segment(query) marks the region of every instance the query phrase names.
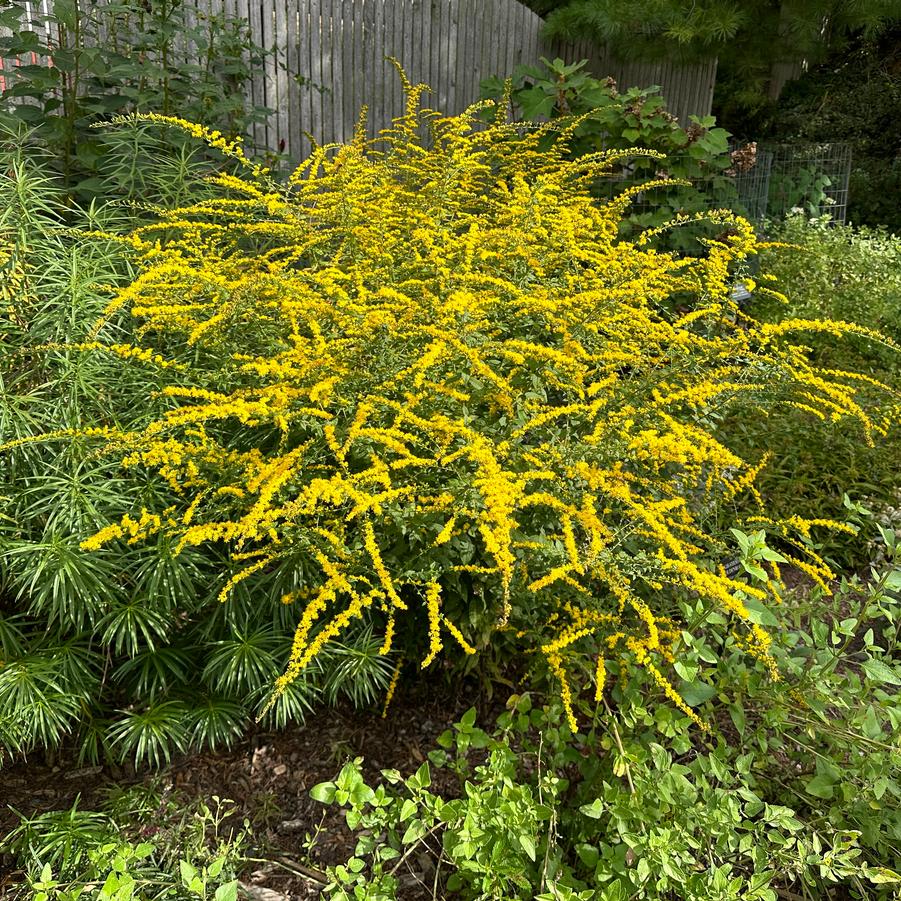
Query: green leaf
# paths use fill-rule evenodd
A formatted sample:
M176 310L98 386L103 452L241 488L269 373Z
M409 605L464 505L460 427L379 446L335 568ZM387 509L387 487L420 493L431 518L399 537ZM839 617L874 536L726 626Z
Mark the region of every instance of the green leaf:
M586 843L580 843L576 848L579 857L583 864L592 871L600 858L600 852L596 846Z
M872 680L881 683L886 683L896 685L901 685L901 677L890 667L882 661L871 657L862 664L862 668Z
M881 737L883 732L881 722L877 716L873 706L869 705L863 721L861 725L863 731L866 736L872 739L877 739Z
M736 703L729 705L728 711L733 724L740 735L744 734L746 723L746 717L743 707Z
M834 787L835 781L829 774L819 774L808 781L805 787L807 793L816 797L824 799L831 799L834 794Z
M237 901L238 893L238 884L237 880L233 880L218 887L214 894L214 901Z
M400 814L400 821L404 822L416 813L417 809L417 805L412 799L406 799L403 803Z
M534 862L536 859L536 850L534 841L532 837L525 834L519 835L519 843L527 855Z
M699 680L689 683L682 682L678 690L685 703L692 707L699 705L713 697L716 693L716 689L707 683Z
M414 819L410 824L403 836L402 843L406 845L416 841L424 836L428 830L420 819Z
M776 616L757 598L746 597L742 600L749 612L749 619L755 624L772 627L778 627L780 623Z
M415 778L417 783L420 788L428 788L431 784L431 778L429 765L428 761L424 761L416 773Z
M550 117L554 110L555 98L553 94L548 94L541 86L536 86L517 92L516 99L523 112L523 116L528 119L545 118Z
M884 867L867 867L865 870L866 878L875 884L881 884L901 882L901 875L891 869Z
M315 800L325 804L330 804L334 802L336 786L335 783L330 781L317 784L310 791L310 796Z

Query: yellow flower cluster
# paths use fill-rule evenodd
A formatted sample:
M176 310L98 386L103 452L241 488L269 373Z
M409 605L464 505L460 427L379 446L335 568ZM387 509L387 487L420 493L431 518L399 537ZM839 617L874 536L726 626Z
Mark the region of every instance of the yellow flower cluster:
M230 548L235 565L220 597L303 556L314 583L282 601L304 600L289 661L276 689L284 688L349 624L370 617L385 626L384 654L400 641L428 667L442 651L445 633L468 655L493 637L519 641L521 652L543 654L558 682L572 729L578 692L592 679L600 702L609 668L642 667L664 695L693 717L664 674L678 650L677 597L695 596L734 614L748 650L771 665L767 632L751 621L745 599L772 599L774 589L730 580L718 565L724 542L703 527L715 505L752 490L758 465L719 442L711 414L737 398L751 398L763 408L794 403L823 418L852 417L869 437L885 430L854 399L860 383L852 373L818 369L791 335L812 330L846 333L854 327L803 321L763 326L736 307L729 293L756 241L749 224L724 212L712 214L723 230L698 257L684 258L616 238L624 201L604 206L590 189L609 169L611 154L568 159L566 124L552 123L531 129L476 122L476 109L449 119L417 108L421 86L410 86L407 112L377 140L317 149L285 186L251 165L218 181L224 196L169 213L131 238L141 270L109 307L132 310L137 346L107 345L127 361L159 365L170 409L140 434L117 436L114 446L127 465L157 472L183 500L178 510L115 523L85 541L85 548L162 531L180 548L216 543ZM817 522L772 523L762 514L755 524L795 541L797 563L825 582L829 570L803 540ZM241 148L191 125L165 119L243 161Z

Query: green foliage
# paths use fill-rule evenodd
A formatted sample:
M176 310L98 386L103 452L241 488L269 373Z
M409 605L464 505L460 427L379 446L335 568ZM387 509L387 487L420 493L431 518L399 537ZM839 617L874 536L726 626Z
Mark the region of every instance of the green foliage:
M79 811L77 802L71 809L24 817L4 842L25 872L22 887L11 889L10 898L34 901L135 901L143 899L178 901L235 901L238 895L237 874L243 864L246 845L250 835L247 823L235 825L233 803L213 797L210 804L197 800L186 805L139 787L114 797L101 812Z
M754 302L753 314L771 322L784 317L813 318L825 317L868 325L901 345L901 238L879 230L838 225L824 219L811 221L800 215L769 226L769 237L785 246L772 246L761 253L761 268L777 277L774 286L786 296L785 304L760 295ZM898 436L893 432L877 447L869 447L841 424L830 430L811 429L811 416L798 410L763 416L758 409L745 409L728 418L722 427L729 445L761 452L771 442L790 442L794 452L769 463L760 474L759 487L769 507L780 515L823 516L841 519L848 514L845 494L875 511L884 520L900 526L898 464L901 454ZM810 337L815 357L823 367L845 366L891 385L896 392L901 386L901 356L896 349L852 339L839 344L828 336ZM825 537L827 553L853 572L867 562L872 529L863 529L857 538L837 534Z
M897 686L901 684L901 607L896 592L901 586L901 570L884 565L867 584L845 582L833 600L802 591L787 594L783 608L760 615L780 626L777 653L784 680L775 683L738 651L725 618L700 602L686 602L685 614L714 627L713 634L685 631L679 657L685 697L718 726L706 741L689 728L689 719L670 707L654 706L641 679L618 679L601 706L581 702L594 727L574 737L561 722L560 709L533 707L529 695L513 696L493 733L477 728L473 710L439 739L439 747L412 777L384 770L382 783L370 787L362 777L359 759L346 764L335 781L315 786L313 799L345 808L348 826L360 835L353 858L328 870L327 898L384 901L403 896L403 886L420 884L436 898L445 890L462 899L579 899L583 901L624 901L631 898L766 901L789 897L877 899L893 897L901 881L901 815L901 753L891 739L901 726ZM744 535L745 563L766 557L762 543ZM440 772L439 785L456 787L440 792L431 787L434 767ZM889 556L896 551L894 534L884 533Z
M779 141L846 141L852 144L852 171L849 195L849 218L856 224L887 226L891 231L901 232L901 125L897 112L901 105L901 24L876 40L859 40L850 52L836 53L821 66L812 69L786 87L776 108L771 110L760 125L760 133Z
M895 0L861 0L852 4L838 0L796 0L790 3L773 0L698 0L690 5L675 0L528 0L528 5L547 18L546 37L572 40L590 38L611 48L621 58L667 59L685 62L718 57L719 78L725 75L730 106L741 110L765 105L773 64L820 60L832 49L841 50L853 34L862 33L872 36L883 31L900 18Z
M771 174L768 187L768 201L767 210L772 217L780 218L791 211L801 210L810 217L829 216L828 207L833 201L827 190L834 185L832 179L817 166L798 165L791 171L779 171Z
M692 117L689 125L683 128L669 112L657 87L618 89L611 79L599 80L585 71L586 61L569 64L558 58L552 61L542 58L541 66L517 66L513 73L510 100L514 119L528 121L570 116L584 117L568 142L574 158L605 149L632 151L614 166L611 180L596 187L601 194L619 193L625 189L641 190L640 196L634 199L622 230L626 237L643 228L657 226L677 216L708 210L713 206L741 207L731 171L733 160L729 151L728 132L716 126L714 117ZM505 83L497 77L482 81L482 97L498 99L504 96ZM641 189L641 185L663 178L672 180L674 184ZM683 249L696 243L691 235L683 239Z
M765 249L761 255L760 266L776 278L776 287L787 296L789 315L803 317L829 317L865 324L880 331L896 342L901 343L901 238L882 230L841 225L824 220L809 220L802 216L793 216L780 223L772 223L768 228L768 238L791 246ZM891 365L901 366L897 355L875 344L866 345L854 343L855 362L867 362L873 375ZM835 345L823 343L817 349L823 359L836 359ZM760 310L770 316L784 313L786 307L771 302ZM847 347L841 350L848 357Z
M0 125L11 143L30 142L62 176L66 187L81 201L118 194L140 199L162 158L170 168L176 158L187 168L197 163L198 149L176 139L161 155L160 141L151 140L122 155L122 143L135 143L144 135L139 128L126 135L99 131L91 127L114 115L137 110L181 115L232 134L245 134L249 124L265 116L267 109L247 107L244 93L253 72L263 62L263 52L251 42L246 24L222 14L199 14L181 0L119 0L81 5L74 0L52 0L49 15L40 15L34 5L14 0L4 7L0 21L11 32L0 40L0 58L19 59L22 64L3 69L7 87L0 96ZM110 166L111 154L126 164Z

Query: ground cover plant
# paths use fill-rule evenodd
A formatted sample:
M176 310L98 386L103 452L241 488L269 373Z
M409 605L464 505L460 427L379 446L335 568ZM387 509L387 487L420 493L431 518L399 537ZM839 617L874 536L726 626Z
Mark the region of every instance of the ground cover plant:
M99 901L130 901L134 899L178 899L182 901L234 901L239 896L237 875L250 853L248 823L236 822L234 805L217 797L206 800L176 798L167 793L139 786L123 791L113 791L102 811L80 810L77 802L68 810L25 817L4 841L24 867L28 877L20 896L39 901L73 901L78 898L93 898Z
M719 658L705 694L696 682L692 702L716 727L703 737L688 716L670 707L648 705L647 679L619 679L609 689L609 707L580 702L583 729L571 734L559 700L530 693L510 696L496 724L470 710L438 739L426 762L375 772L353 755L334 777L311 788L312 799L342 812L352 836L344 856L338 856L315 811L284 860L267 842L263 815L252 830L232 812L233 836L219 825L234 808L225 802L191 805L144 788L114 793L109 803L89 811L78 805L63 811L26 817L6 842L25 871L26 884L14 898L43 890L49 899L127 897L152 885L157 897L192 898L211 894L252 885L250 872L261 865L303 876L288 891L291 897L359 898L566 899L609 901L629 898L770 901L785 897L887 899L895 896L897 885L901 753L890 738L901 723L897 597L901 573L892 563L897 538L886 530L885 560L862 580L845 581L830 599L806 588L789 591L769 624L776 626L773 651L785 678L774 683L764 667L750 662L723 618L713 614L709 636L685 645L680 664L688 677L708 659ZM682 611L689 616L704 606L687 601ZM327 832L340 828L332 815Z

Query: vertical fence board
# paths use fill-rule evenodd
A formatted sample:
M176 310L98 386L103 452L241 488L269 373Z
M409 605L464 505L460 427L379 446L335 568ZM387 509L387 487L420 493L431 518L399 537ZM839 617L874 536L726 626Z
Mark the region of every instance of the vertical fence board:
M312 40L314 46L311 59L311 78L316 84L317 103L313 111L313 121L310 129L320 142L324 143L332 132L332 118L330 110L333 101L330 91L332 85L331 62L332 16L330 0L317 0L319 29L318 38L314 36Z
M353 32L352 45L353 67L350 76L345 72L345 78L351 77L353 86L351 115L352 129L356 126L362 108L369 99L365 89L364 25L365 6L374 0L354 0L353 5Z
M342 6L341 0L324 0L324 7L329 21L327 42L323 42L321 53L322 64L323 114L324 133L323 138L328 142L336 141L343 130L343 104L344 86L342 53L343 43L342 29L343 25Z
M409 0L394 0L396 37L393 50L394 54L405 71L409 72L412 59L413 31L413 21L412 8ZM394 115L399 116L403 111L403 86L398 74L394 72Z
M273 43L276 50L274 79L275 109L272 120L275 130L275 147L279 147L282 140L287 141L290 131L289 121L288 86L288 70L292 53L296 46L293 40L289 38L288 5L293 5L295 0L271 0L272 10Z
M379 114L379 83L381 79L381 66L376 54L376 7L382 5L382 0L363 0L363 38L362 43L364 63L362 70L364 74L361 85L360 106L364 104L368 107L367 126L367 134L373 136L373 127Z
M458 48L456 72L456 80L462 101L461 108L467 106L467 102L473 102L478 96L478 84L474 77L474 59L476 43L473 27L474 22L473 9L471 0L459 0L458 17Z
M314 4L297 0L288 0L293 22L292 31L293 47L286 48L286 64L289 68L288 75L290 86L289 114L292 119L291 132L286 138L286 143L293 158L299 158L304 155L309 146L305 134L310 129L312 117L312 107L315 90L311 82L314 78L311 45L313 33L312 23L316 14L311 8Z
M349 4L344 0L339 0L339 19L341 31L340 64L339 75L342 85L341 127L340 134L336 136L336 140L341 141L348 140L352 132L354 114L353 73L353 43L354 39L353 24L353 3Z
M424 83L431 87L430 58L431 34L432 0L414 0L414 6L417 10L419 21L419 38L414 48L414 68L413 79L414 83ZM430 94L425 94L423 100L426 105L432 105L433 99Z
M323 141L328 142L339 140L343 132L343 100L342 39L342 30L341 0L328 0L329 30L329 42L323 45L322 65L323 69L324 111L323 120L328 132L323 134ZM325 112L327 106L330 112Z
M285 58L287 89L287 114L289 126L288 134L282 135L286 150L296 160L303 155L306 139L303 135L309 130L312 117L311 105L314 96L307 83L309 79L314 77L313 51L310 45L316 33L311 26L311 20L315 19L315 4L300 3L296 0L286 0L288 42L285 48Z
M391 53L386 23L389 29L393 22L391 3L380 2L375 4L373 40L372 52L375 59L375 100L371 125L371 132L374 137L390 119L390 98L393 88L393 69L385 57Z

